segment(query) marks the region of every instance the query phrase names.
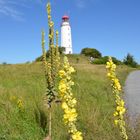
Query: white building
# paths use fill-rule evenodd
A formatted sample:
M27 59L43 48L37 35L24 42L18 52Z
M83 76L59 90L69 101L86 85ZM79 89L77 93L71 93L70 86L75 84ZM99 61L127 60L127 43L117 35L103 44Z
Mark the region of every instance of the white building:
M71 32L71 28L69 22L69 17L68 16L64 16L62 17L61 32L61 47L64 47L65 49L64 53L67 54L72 54L73 53L72 48L72 41Z

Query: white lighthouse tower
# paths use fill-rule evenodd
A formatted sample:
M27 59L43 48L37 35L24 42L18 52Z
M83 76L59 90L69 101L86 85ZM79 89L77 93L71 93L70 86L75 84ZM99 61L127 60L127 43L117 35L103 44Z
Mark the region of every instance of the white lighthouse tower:
M61 32L61 47L64 47L65 49L64 53L67 54L72 54L73 53L72 48L72 41L71 32L71 28L69 22L69 17L65 15L65 16L62 17Z

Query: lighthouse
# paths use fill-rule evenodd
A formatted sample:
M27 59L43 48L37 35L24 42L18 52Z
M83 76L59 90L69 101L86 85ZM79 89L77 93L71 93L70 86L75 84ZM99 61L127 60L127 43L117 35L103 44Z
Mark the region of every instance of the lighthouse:
M65 48L64 53L67 54L72 54L73 53L72 48L72 40L71 33L71 29L69 21L69 17L65 15L65 16L62 17L61 32L61 47L64 47Z

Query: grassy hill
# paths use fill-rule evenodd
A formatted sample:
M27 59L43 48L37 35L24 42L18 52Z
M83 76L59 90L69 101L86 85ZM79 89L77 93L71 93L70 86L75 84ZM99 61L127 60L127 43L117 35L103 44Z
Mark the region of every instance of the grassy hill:
M45 91L45 83L44 72L41 63L34 63L30 64L8 65L1 65L0 68L0 140L42 140L48 130L46 128L48 118L47 115L47 109L44 104L46 103L43 99ZM75 68L76 72L74 76L75 85L73 91L78 101L77 109L79 115L78 128L83 132L85 140L116 140L120 140L118 131L113 124L113 118L112 116L113 112L114 100L113 95L110 88L109 82L106 77L106 71L104 65L95 65L89 64L87 57L77 55L71 56L70 54L69 59L71 63ZM68 136L66 128L63 124L62 117L62 112L61 108L59 104L55 104L53 107L53 135L52 140L68 140ZM122 83L123 83L130 70L130 68L123 66L119 66L117 70L118 75ZM77 57L79 58L77 63Z

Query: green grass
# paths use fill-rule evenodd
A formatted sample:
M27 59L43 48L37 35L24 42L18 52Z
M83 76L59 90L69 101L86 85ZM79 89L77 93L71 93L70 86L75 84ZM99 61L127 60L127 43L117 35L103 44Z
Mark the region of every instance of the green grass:
M34 63L32 64L8 65L1 65L0 68L0 140L42 140L45 136L48 131L47 127L45 127L47 124L47 109L44 104L45 104L44 98L45 88L45 81L43 69L41 63ZM109 82L106 75L105 65L93 65L88 63L88 59L83 56L77 56L79 55L71 56L70 54L69 58L72 64L75 68L76 72L73 77L75 84L73 92L76 97L78 101L77 110L79 115L77 124L79 129L83 132L84 138L86 140L120 140L118 129L113 125L113 118L112 116L114 108L114 99L111 90ZM52 140L68 140L67 128L63 124L62 117L63 113L59 104L53 104L53 123L52 130L53 135ZM123 84L126 77L130 70L130 68L123 66L119 66L117 72L122 83ZM17 99L21 99L23 102L24 109L20 110L18 107L16 100L10 100L15 95ZM79 62L77 62L77 57L79 57Z

